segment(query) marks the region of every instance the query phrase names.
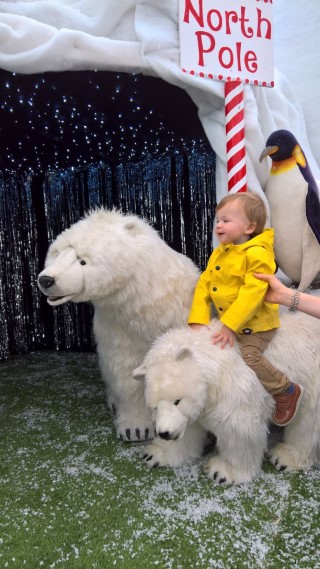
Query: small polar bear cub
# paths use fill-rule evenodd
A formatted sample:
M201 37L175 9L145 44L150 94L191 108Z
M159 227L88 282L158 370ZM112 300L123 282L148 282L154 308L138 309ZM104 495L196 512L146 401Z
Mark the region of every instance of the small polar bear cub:
M268 424L274 408L274 399L262 386L254 373L243 361L237 347L221 349L219 345L212 345L210 341L212 333L220 324L214 319L210 327L197 331L186 328L171 330L156 340L144 360L143 364L133 372L133 378L144 380L146 404L152 410L157 438L145 448L144 458L148 466L178 466L201 455L209 431L217 436L217 455L210 458L206 466L207 475L215 482L222 484L238 484L250 481L259 475L264 454L267 448ZM319 409L320 363L317 346L320 329L320 321L302 314L286 314L282 319L282 326L265 353L278 367L287 371L294 381L298 379L305 387L305 394L297 415L293 422L284 429L284 441L275 446L270 452L270 460L278 470L308 468L316 462L320 429Z
M145 396L147 404L153 412L157 437L154 442L147 447L145 455L149 466L177 466L193 458L200 456L206 439L206 432L215 433L218 442L219 454L208 461L207 468L208 476L219 483L239 483L249 481L259 474L263 456L267 445L268 423L273 407L273 400L259 383L254 373L248 368L239 355L237 349L215 347L210 343L211 331L205 328L199 332L186 328L179 330L174 330L157 339L144 361L143 365L134 372L134 378L145 378Z

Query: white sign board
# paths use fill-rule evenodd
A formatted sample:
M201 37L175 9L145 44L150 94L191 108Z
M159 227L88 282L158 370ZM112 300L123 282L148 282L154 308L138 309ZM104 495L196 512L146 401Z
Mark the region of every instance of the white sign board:
M272 9L272 0L179 0L180 67L184 72L209 79L224 80L240 80L246 83L272 87L274 83Z

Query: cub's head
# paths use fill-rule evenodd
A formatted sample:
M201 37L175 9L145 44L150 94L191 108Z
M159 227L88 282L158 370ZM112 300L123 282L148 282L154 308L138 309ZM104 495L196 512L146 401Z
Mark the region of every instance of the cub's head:
M183 437L188 421L193 422L198 418L206 403L207 395L207 383L202 371L195 344L196 334L188 329L183 329L169 332L156 340L147 355L142 365L133 371L133 377L138 380L143 380L145 388L145 397L147 405L152 411L157 435L164 439L170 440Z

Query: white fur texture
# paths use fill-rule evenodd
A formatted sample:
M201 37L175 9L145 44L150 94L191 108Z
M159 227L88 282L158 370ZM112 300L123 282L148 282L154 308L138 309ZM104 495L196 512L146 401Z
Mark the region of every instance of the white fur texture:
M117 436L123 440L137 440L153 437L153 427L149 411L144 402L143 387L133 380L132 371L141 363L153 340L172 327L182 326L186 323L195 285L199 276L197 269L190 259L170 248L149 224L136 216L102 209L92 212L59 235L49 248L44 269L38 277L39 287L48 298L48 303L55 306L68 302L92 302L94 306L94 330L102 375L107 386L109 406L114 409ZM42 277L51 277L55 280L50 287L46 288Z
M219 484L238 484L253 480L260 473L263 456L267 447L268 425L274 406L274 400L264 389L253 372L243 361L237 347L224 349L210 343L210 330L193 331L187 328L168 331L154 342L143 363L134 373L135 379L144 379L146 401L153 413L157 438L145 449L144 458L149 466L177 466L201 455L206 431L216 434L218 454L210 458L206 466L208 477ZM304 394L297 416L284 430L282 442L273 447L269 453L271 461L278 470L296 470L311 468L319 458L320 424L320 355L319 351L320 321L307 315L286 313L281 316L281 327L265 352L267 357L279 368L304 387ZM221 325L212 320L211 329Z

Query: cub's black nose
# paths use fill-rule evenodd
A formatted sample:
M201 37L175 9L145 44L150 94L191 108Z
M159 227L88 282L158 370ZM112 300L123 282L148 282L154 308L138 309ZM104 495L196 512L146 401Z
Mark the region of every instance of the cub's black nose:
M55 282L55 280L53 277L47 276L40 276L38 280L39 283L42 288L47 289L53 286Z
M158 433L159 437L165 440L169 440L171 439L171 435L170 432L166 431L164 432L162 432Z

